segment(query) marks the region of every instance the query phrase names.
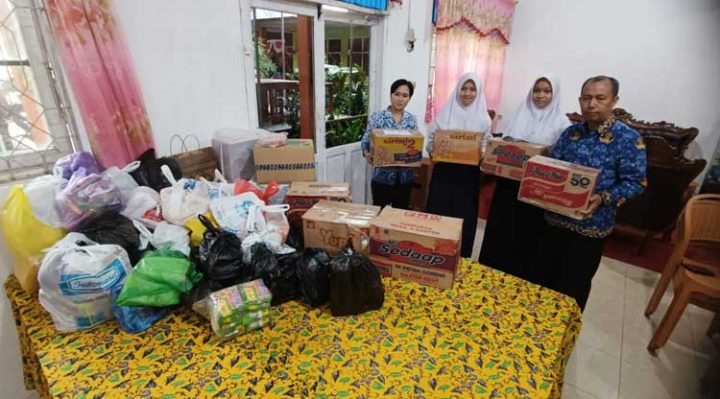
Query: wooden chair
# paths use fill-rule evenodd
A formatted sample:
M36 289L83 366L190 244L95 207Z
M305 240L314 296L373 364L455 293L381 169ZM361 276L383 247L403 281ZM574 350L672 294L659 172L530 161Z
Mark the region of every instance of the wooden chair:
M706 194L692 197L680 215L678 222L678 236L675 248L652 295L644 314L648 317L655 312L669 283L673 279L674 297L664 317L646 348L652 353L665 344L689 302L710 310L718 311L720 307L720 194Z

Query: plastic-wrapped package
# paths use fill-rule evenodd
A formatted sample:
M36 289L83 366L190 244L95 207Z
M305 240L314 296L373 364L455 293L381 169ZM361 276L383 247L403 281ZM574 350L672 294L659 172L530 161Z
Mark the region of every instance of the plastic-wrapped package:
M132 266L140 260L141 254L139 248L141 241L140 237L131 220L124 216L115 212L104 212L93 216L85 220L77 227L76 231L86 236L91 240L99 244L113 244L118 245L124 248L128 254Z
M130 172L137 170L140 165L140 161L134 161L121 169L114 166L109 168L102 172L102 176L113 183L121 193L124 202L127 203L133 193L139 186L132 176L131 177Z
M24 186L24 190L36 218L41 222L47 225L57 228L63 227L63 222L59 214L55 205L55 196L67 182L59 173L52 175L46 175L38 177L32 180Z
M159 223L152 233L143 225L137 221L133 221L134 226L139 233L139 249L143 250L147 248L149 244L158 249L166 249L180 252L186 256L190 256L190 232L184 227L170 224L166 222Z
M30 203L21 185L17 185L12 187L0 212L0 222L2 226L5 241L15 261L14 273L18 279L21 286L26 292L35 293L38 289L37 273L43 257L43 250L50 247L64 237L67 233L66 229L53 227L43 223L36 218Z
M309 248L304 250L296 261L295 266L295 270L299 280L299 285L304 301L313 307L321 306L328 302L330 289L329 276L329 264L331 260L329 256L325 250Z
M381 308L384 301L384 287L378 269L370 262L368 258L354 251L349 243L336 258L331 260L329 265L330 297L330 307L333 316L357 315L367 311Z
M225 338L255 330L270 324L272 320L270 306L273 296L261 280L255 280L250 282L226 288L209 294L208 307L212 329L220 337Z
M58 172L60 176L67 180L71 178L73 174L81 168L85 170L87 174L96 174L100 173L97 163L94 157L91 153L83 151L67 155L60 158L55 162L54 169Z
M138 333L146 330L159 320L169 313L172 308L170 307L131 306L119 306L114 303L115 299L119 294L123 286L119 285L114 285L111 290L111 294L113 301L111 305L112 311L118 323L123 330L130 333Z
M113 318L111 306L112 299L111 290L117 285L123 285L132 269L126 252L122 247L115 245L98 245L80 233L70 233L48 250L38 273L40 303L50 314L56 329L62 332L68 332L88 329Z
M85 170L80 167L73 175L66 186L55 196L56 207L65 227L71 231L90 215L104 211L121 211L124 204L120 193L113 183L98 174L86 174Z
M176 181L167 166L163 165L161 169L166 178L172 183L172 186L165 188L160 191L160 202L164 219L174 224L181 225L185 224L188 220L206 212L210 203L207 184L199 180L191 179L181 179Z
M147 227L154 228L163 220L160 204L160 197L159 193L150 187L140 186L132 192L124 209L120 213L132 220L138 221Z
M165 250L148 251L143 258L135 267L114 303L121 306L150 306L161 307L179 304L181 294L190 292L195 284L202 279L202 274L197 272L193 263L180 252Z

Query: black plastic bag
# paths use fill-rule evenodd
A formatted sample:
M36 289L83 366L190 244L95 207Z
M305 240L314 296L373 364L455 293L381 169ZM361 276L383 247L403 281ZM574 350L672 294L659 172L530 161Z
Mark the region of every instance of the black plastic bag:
M301 251L304 247L304 241L303 232L301 227L299 228L291 224L289 232L286 240L286 244L291 247L295 248L296 250Z
M329 265L330 297L330 307L333 316L357 315L369 310L379 309L384 303L384 287L378 270L366 257L354 251L349 241L339 255L332 260Z
M301 253L296 262L296 273L299 280L299 285L305 302L314 307L321 306L328 302L330 289L329 282L329 268L330 258L326 251L321 249L308 248Z
M222 230L216 227L206 218L202 215L198 215L199 219L207 229L198 248L199 269L206 277L209 282L209 286L212 291L253 280L255 271L250 266L243 263L243 255L241 247L241 240L233 234Z
M148 186L159 192L163 188L170 187L171 183L166 179L161 170L161 165L167 165L170 169L176 180L182 178L182 171L180 165L175 159L164 157L156 159L155 150L151 148L144 152L138 159L141 163L139 167L130 173L134 180L141 186Z
M276 257L262 242L251 246L251 265L255 272L255 278L260 278L272 294L271 306L275 306L296 298L300 295L299 282L295 270L295 260L298 258L296 252Z
M139 250L140 242L139 232L138 232L130 219L116 212L107 211L99 214L84 221L77 227L76 231L83 234L93 241L99 244L115 244L124 248L128 254L130 261L133 266L140 260L142 251Z

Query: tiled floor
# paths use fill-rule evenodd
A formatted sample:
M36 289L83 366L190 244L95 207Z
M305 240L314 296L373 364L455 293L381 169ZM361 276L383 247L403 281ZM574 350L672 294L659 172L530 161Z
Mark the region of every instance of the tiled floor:
M657 358L652 356L645 349L654 328L661 319L671 299L671 293L667 291L656 314L648 319L643 316L644 308L653 290L659 274L604 257L593 281L593 287L588 304L583 315L583 328L566 370L563 399L689 399L700 398L699 378L706 373L711 355L718 356L705 332L713 316L708 312L690 305L676 328L667 345L659 350ZM480 219L473 252L473 259L477 259L482 240L484 221ZM36 399L35 393L28 393L27 399Z
M699 380L707 371L711 356L717 356L717 350L705 334L712 317L711 313L691 305L686 310L668 343L658 351L658 357L653 357L645 350L655 328L662 318L672 298L670 289L665 295L656 313L649 319L644 317L644 310L660 274L604 257L593 281L593 286L588 304L583 315L583 327L565 374L564 399L684 399L701 398ZM484 225L482 219L479 224L474 250L474 257L479 253Z

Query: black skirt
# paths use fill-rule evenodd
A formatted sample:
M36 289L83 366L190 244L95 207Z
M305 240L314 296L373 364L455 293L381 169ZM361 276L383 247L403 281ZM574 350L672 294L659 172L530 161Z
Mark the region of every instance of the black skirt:
M539 251L539 240L545 228L544 213L542 209L517 200L520 182L503 178L498 178L488 217L479 258L479 262L498 270L511 274L529 281L538 283L533 272L533 266Z
M434 165L431 180L426 208L428 213L459 218L463 219L461 250L461 256L469 258L471 256L477 224L478 211L480 171L478 166L454 164L441 162Z

